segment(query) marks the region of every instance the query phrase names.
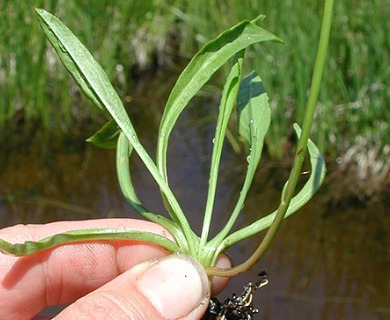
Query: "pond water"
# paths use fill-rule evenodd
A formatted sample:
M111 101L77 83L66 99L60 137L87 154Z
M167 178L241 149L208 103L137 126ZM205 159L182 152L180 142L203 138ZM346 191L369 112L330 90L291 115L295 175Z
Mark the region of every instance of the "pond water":
M219 298L223 299L234 292L240 293L243 286L250 281L256 281L258 272L265 270L269 275L269 284L255 293L254 304L261 310L255 319L309 319L316 320L339 319L390 319L390 245L389 232L390 220L386 210L387 199L364 206L346 202L339 205L328 205L331 192L337 192L325 186L312 201L297 214L286 220L270 250L261 261L246 274L232 279L227 289ZM117 184L115 169L115 153L88 145L82 139L74 138L60 148L48 146L44 151L38 135L29 145L2 156L0 178L0 228L20 223L42 223L61 220L74 220L104 217L137 217L124 200ZM172 133L168 164L169 180L182 206L195 230L199 232L206 194L213 135L213 119L216 102L211 99L199 99L180 119L179 127ZM264 159L238 224L243 225L275 209L290 163L277 163ZM227 144L222 162L213 228L213 233L223 225L238 196L246 166L245 155L236 155ZM155 105L137 108L138 100L134 100L135 107L130 112L142 141L153 155L160 111ZM163 211L158 189L138 158L134 156L131 161L133 178L140 198L149 209L159 212ZM236 263L243 261L252 253L263 234L235 246L228 251Z

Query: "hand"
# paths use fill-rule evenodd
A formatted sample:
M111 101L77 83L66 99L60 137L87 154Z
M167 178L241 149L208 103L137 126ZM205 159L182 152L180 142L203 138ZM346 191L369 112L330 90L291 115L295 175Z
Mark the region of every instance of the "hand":
M207 307L210 295L220 292L227 283L227 279L214 277L210 285L204 270L196 260L184 255L171 255L163 249L148 243L132 241L105 241L103 242L88 242L62 245L53 249L29 256L19 258L0 254L0 319L30 319L46 307L52 305L71 304L55 318L59 319L131 319L136 320L185 319L200 319ZM107 227L118 228L123 227L152 232L165 236L170 235L165 229L158 225L146 221L127 219L104 219L84 221L60 222L43 225L18 225L0 230L0 238L13 243L21 243L27 240L38 240L48 236L70 230ZM221 267L230 267L229 258L221 257L217 264Z

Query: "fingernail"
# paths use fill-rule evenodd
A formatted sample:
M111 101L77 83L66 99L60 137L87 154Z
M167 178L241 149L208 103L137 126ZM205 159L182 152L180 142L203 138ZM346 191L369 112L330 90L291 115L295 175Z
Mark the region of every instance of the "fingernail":
M138 288L142 293L155 307L165 319L176 319L187 315L208 297L209 291L208 279L202 266L194 259L185 255L172 255L157 261L142 273L137 279L137 284Z

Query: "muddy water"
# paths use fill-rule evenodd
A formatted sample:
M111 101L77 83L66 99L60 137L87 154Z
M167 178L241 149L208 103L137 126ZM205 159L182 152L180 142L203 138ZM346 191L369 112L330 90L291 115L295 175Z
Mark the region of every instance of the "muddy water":
M255 281L257 273L265 269L269 275L270 284L255 293L255 304L261 311L256 319L310 319L314 320L341 319L390 319L390 249L389 232L390 218L386 215L384 203L380 202L364 207L347 203L337 206L326 206L330 188L324 188L313 201L298 214L287 220L267 255L249 272L232 280L227 290L221 295L221 299L233 292L239 293L243 285L250 281ZM0 227L21 223L41 223L69 219L81 219L111 217L136 217L122 198L116 180L114 152L100 149L86 145L81 139L70 139L68 144L59 148L49 147L43 151L39 135L29 147L20 148L7 156L3 155L0 176ZM209 115L213 105L209 102L200 101L180 118L180 127L173 132L169 154L169 180L183 208L195 229L199 232L205 200L208 177L208 163L212 146L213 128ZM264 161L238 225L243 225L275 209L282 185L282 178L287 175L286 164L278 164ZM223 159L214 219L213 232L219 229L232 209L240 189L245 168L245 156L235 154L228 145ZM162 203L156 186L138 158L134 157L132 161L133 178L137 186L140 198L149 209L162 212ZM156 137L158 113L152 105L150 114L155 114L156 119L148 117L145 112L130 111L139 128L141 139L152 155ZM251 254L262 235L231 248L230 253L237 264Z

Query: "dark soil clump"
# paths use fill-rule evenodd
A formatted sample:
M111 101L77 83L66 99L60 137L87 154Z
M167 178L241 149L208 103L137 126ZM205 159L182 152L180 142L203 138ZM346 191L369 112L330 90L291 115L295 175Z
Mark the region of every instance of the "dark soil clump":
M253 292L268 283L267 273L263 271L258 275L259 277L258 281L254 283L248 283L244 288L243 292L237 296L234 292L232 296L228 298L222 303L216 298L212 298L210 302L209 306L205 314L201 320L253 320L253 315L259 312L258 309L253 306Z

